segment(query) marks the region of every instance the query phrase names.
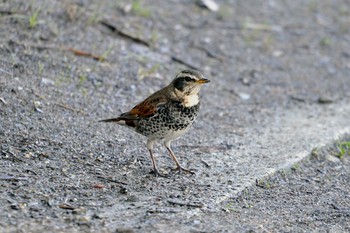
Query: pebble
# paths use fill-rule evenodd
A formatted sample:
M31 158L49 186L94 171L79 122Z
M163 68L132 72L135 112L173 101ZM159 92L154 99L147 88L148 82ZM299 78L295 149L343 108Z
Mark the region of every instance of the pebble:
M211 0L200 0L200 5L204 6L211 11L214 11L215 12L219 10L219 6L218 5L215 1Z
M115 231L115 233L134 233L134 230L130 228L126 228L120 227L121 228L117 228Z
M326 157L325 158L329 161L336 163L340 162L340 159L332 155L326 155Z
M76 208L71 212L74 214L81 214L86 213L87 210L85 209L87 208L81 207L77 208Z
M249 100L250 99L250 95L245 93L238 93L239 98L243 100Z
M42 78L41 80L41 84L44 85L48 85L48 86L56 84L54 83L56 82L52 80L47 78Z

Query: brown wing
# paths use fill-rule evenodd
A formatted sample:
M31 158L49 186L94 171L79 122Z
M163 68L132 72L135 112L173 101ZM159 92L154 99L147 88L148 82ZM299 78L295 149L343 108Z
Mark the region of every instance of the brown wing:
M152 95L137 105L131 110L128 112L121 115L120 118L133 120L138 119L141 117L149 117L155 114L159 105L166 103L167 99L163 96L156 95Z
M157 111L158 106L166 103L167 101L167 97L161 94L162 90L157 92L150 96L142 102L137 105L132 109L128 112L123 113L119 117L110 119L101 120L100 122L115 122L119 124L126 125L132 127L136 127L137 123L137 122L140 118L153 116Z

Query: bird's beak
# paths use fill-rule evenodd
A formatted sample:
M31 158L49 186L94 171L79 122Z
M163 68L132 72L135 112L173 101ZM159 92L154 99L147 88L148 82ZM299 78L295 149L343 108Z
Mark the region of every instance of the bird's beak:
M201 84L207 83L211 81L210 80L203 78L204 79L200 79L196 81L196 83Z

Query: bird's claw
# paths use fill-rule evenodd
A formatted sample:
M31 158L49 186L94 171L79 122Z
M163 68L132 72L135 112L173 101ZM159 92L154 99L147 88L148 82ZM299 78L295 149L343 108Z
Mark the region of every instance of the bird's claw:
M189 173L193 175L196 173L192 171L181 166L177 166L176 168L172 169L174 171L178 173L184 172Z
M165 174L161 173L160 173L158 169L155 169L150 172L152 173L156 176L154 177L159 177L168 178L169 176Z

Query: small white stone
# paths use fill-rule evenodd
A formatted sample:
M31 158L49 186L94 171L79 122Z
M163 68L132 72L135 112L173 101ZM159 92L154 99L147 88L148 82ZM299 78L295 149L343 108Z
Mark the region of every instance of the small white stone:
M325 158L330 161L336 163L340 162L340 159L338 157L331 155L326 155L326 157Z
M42 78L41 80L41 84L46 85L54 85L55 83L56 82L52 80L47 78Z
M275 57L280 57L284 55L284 52L280 50L275 50L277 51L274 51L272 55Z
M219 10L219 6L218 5L215 1L211 0L201 0L200 3L208 9L215 12Z
M239 95L240 99L245 100L249 100L250 99L250 95L245 93L238 93L238 97Z

